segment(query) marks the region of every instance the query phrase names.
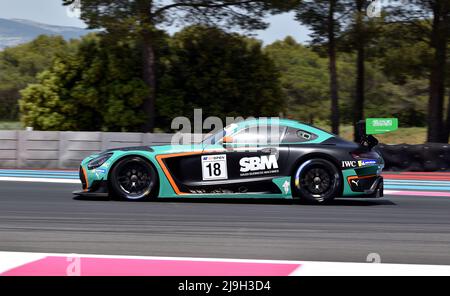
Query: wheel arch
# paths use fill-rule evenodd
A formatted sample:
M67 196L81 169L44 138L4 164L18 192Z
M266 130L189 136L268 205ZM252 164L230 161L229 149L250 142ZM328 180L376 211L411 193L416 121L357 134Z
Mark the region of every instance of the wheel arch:
M131 152L132 153L120 155L118 158L114 160L114 162L108 172L107 179L108 186L108 190L110 190L111 178L111 174L115 166L121 161L127 158L131 158L138 157L142 159L148 163L154 170L156 173L156 186L155 190L157 198L159 196L160 182L160 177L158 169L151 159L151 158L145 155Z
M342 171L340 167L340 162L334 157L326 153L322 152L312 152L307 154L306 154L298 158L294 164L291 170L291 188L294 188L293 193L297 190L295 184L295 176L296 172L300 165L311 159L323 159L328 161L334 165L339 173L340 177L342 181L340 185L339 192L341 196L343 193L345 180L344 180Z

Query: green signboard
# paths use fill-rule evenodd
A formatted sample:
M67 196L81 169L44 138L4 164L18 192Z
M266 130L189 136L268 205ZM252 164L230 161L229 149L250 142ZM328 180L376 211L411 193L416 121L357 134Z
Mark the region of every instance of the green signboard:
M371 135L376 134L380 134L394 131L398 129L398 119L396 118L370 118L366 119L366 134Z

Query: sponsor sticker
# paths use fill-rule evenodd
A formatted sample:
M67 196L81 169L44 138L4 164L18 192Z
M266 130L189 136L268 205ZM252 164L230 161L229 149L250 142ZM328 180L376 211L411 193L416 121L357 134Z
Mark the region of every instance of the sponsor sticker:
M239 161L240 167L241 176L246 176L264 174L271 174L279 172L279 168L278 161L276 155L263 156L255 157L247 157L243 158Z
M377 160L360 160L356 161L342 161L342 167L345 168L353 168L366 166L371 165L375 165L377 164Z
M226 160L226 155L212 155L210 156L205 156L203 157L203 161L217 161Z
M362 161L358 161L358 166L360 166L375 165L377 164L377 161L375 160L360 160Z
M287 181L285 181L283 185L282 184L285 194L288 194L290 189L290 183Z
M342 167L345 168L354 168L358 166L358 162L356 161L342 161Z

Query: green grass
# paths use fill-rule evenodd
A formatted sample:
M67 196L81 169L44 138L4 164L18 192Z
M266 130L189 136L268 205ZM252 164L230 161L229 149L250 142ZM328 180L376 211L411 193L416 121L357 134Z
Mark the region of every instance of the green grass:
M400 128L397 131L380 135L375 135L381 143L392 144L400 144L404 143L411 144L422 144L426 142L427 134L427 129L424 127L411 127L407 128Z
M23 128L21 122L16 122L4 121L0 121L0 130L22 130Z
M410 144L422 144L426 142L427 129L424 127L411 127L403 128L401 127L396 131L384 134L376 135L375 136L379 141L380 143L391 144L401 144L405 143ZM353 127L349 125L341 125L340 128L340 136L345 139L349 140L353 140ZM317 124L317 126L330 132L331 128L326 125Z

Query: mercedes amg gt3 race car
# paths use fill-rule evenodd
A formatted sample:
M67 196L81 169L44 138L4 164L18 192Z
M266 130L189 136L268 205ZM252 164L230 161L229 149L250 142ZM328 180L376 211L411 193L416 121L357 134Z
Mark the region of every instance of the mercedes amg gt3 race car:
M134 201L161 198L272 198L295 199L316 203L324 203L332 200L336 197L383 197L383 180L381 173L385 163L380 154L372 148L378 143L373 136L366 134L364 122L360 124L362 139L359 144L347 141L320 129L297 121L281 119L276 122L266 120L254 119L233 124L218 132L209 136L201 144L134 147L113 149L92 155L83 160L80 167L80 174L83 190L73 194L84 196L108 196L124 200Z

